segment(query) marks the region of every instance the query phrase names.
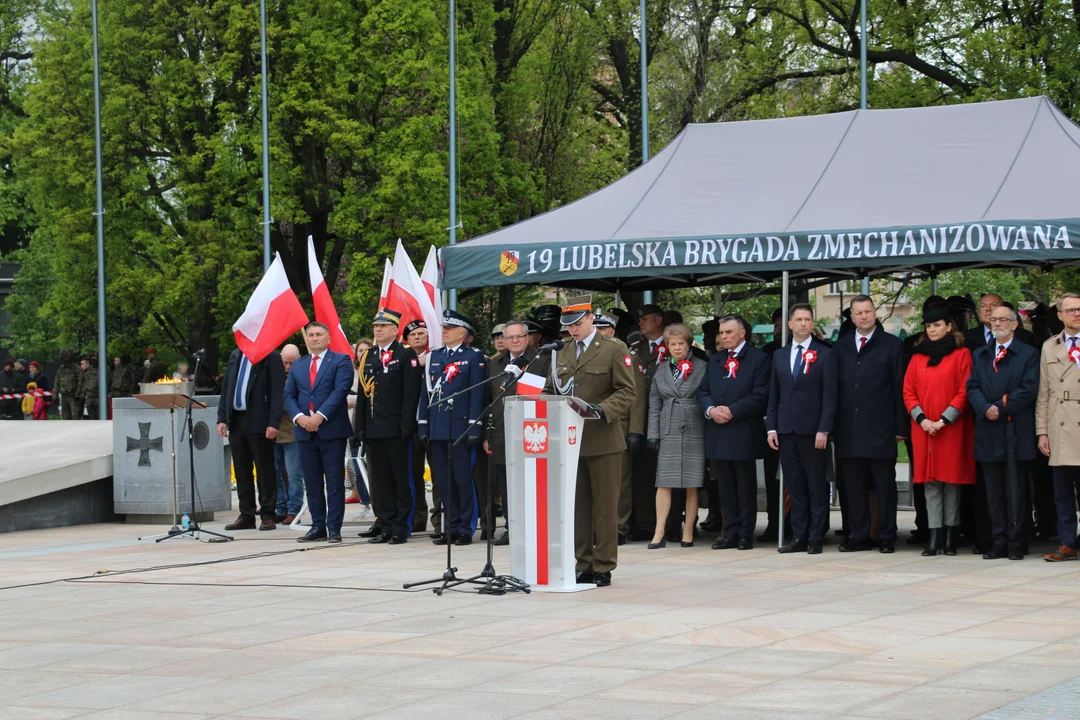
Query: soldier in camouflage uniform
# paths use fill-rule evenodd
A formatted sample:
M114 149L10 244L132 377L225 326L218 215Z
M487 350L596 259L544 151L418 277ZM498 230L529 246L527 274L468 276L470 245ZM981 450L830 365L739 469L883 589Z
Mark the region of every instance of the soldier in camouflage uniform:
M72 361L72 353L67 350L62 350L59 355L60 365L55 377L54 388L59 396L59 407L62 419L67 420L78 419L81 413L81 404L77 397L80 373Z
M129 397L138 390L138 378L134 368L131 363L130 356L126 353L115 358L109 382L110 396L114 398L122 398Z
M78 385L75 394L80 404L80 413L77 419L91 419L95 420L100 418L99 407L98 370L91 363L89 357L85 356L80 359L80 368ZM85 409L85 415L81 412Z

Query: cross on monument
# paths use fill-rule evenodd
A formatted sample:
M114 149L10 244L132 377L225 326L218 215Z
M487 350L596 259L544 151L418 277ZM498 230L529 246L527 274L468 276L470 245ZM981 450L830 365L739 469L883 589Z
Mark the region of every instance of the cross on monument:
M127 451L139 450L140 454L138 464L138 466L151 466L149 451L154 450L161 452L163 451L163 437L149 438L151 423L145 423L139 422L139 438L127 437Z

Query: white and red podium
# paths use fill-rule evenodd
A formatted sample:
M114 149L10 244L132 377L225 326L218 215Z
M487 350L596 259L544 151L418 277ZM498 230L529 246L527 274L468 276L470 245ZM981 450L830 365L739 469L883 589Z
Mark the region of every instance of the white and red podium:
M509 522L512 529L510 536L511 574L529 584L532 590L542 592L573 592L595 588L594 584L577 584L575 578L574 508L577 470L584 419L592 412L588 405L578 398L549 395L523 395L506 398L504 409Z

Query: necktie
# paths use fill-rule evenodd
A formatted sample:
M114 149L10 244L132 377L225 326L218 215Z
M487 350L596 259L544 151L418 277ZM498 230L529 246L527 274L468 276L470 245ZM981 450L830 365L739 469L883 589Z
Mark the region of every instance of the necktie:
M576 342L577 351L576 349L576 358L580 358L581 354L585 351L585 346L584 341L579 341Z
M1071 347L1070 346L1070 351L1078 346L1077 345L1078 337L1080 337L1080 336L1073 336L1069 338Z
M794 366L792 370L792 374L793 380L796 380L802 368L803 349L801 345L796 345L797 353L796 351Z
M246 410L244 389L246 384L246 377L249 367L249 363L245 355L241 355L241 360L237 375L234 397L234 409L238 411Z
M868 339L864 336L860 336L860 340L859 351L860 353L864 347Z
M312 356L312 360L310 368L309 380L311 389L313 390L317 375L318 356ZM309 411L314 412L313 402L309 400Z
M986 328L985 332L986 340L986 344L990 344L994 340L993 335L991 330Z

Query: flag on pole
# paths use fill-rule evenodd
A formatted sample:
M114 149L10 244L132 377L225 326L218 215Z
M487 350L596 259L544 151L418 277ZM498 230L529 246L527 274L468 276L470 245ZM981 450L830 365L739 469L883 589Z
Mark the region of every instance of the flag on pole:
M436 248L431 246L421 275L421 279L430 300L436 316L441 318L443 314L443 310L441 293L438 290L438 258Z
M327 325L330 329L330 340L329 349L338 353L347 354L351 357L356 358L352 347L343 331L340 320L317 259L312 236L308 236L308 261L309 279L313 301L316 321Z
M519 377L516 387L516 393L519 395L542 395L545 384L545 378L530 372L525 372Z
M385 261L384 272L380 294L378 309L382 309L386 306L390 293L393 275L393 265L388 257Z
M393 265L393 273L388 297L385 307L402 314L400 327L404 328L410 322L417 319L424 320L428 328L429 348L434 349L442 346L440 329L442 318L435 310L424 286L402 243L399 238L397 245Z
M245 311L232 327L238 347L252 364L259 362L297 331L303 328L308 322L308 318L291 287L280 257L275 254L275 259L259 283L248 302Z

